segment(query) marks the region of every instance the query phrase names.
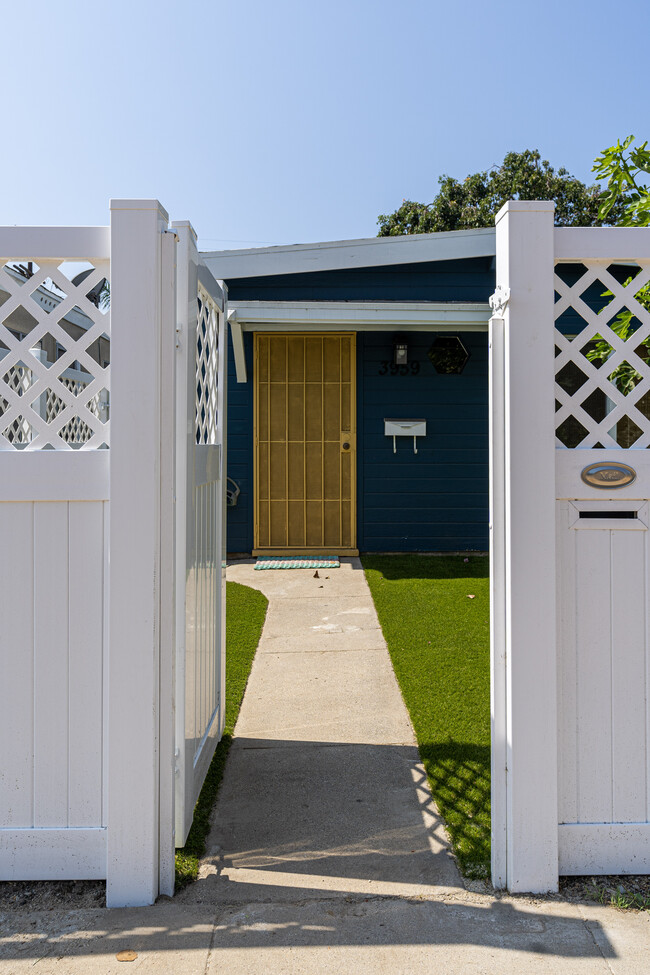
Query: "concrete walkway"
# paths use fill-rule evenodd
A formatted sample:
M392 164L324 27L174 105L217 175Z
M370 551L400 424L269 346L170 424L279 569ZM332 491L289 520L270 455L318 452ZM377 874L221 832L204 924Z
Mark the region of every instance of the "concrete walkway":
M412 733L359 561L350 559L336 570L288 570L256 572L250 563L230 566L228 578L262 589L270 600L269 612L243 704L198 882L176 897L146 909L0 913L0 975L21 975L29 971L78 975L110 975L121 972L227 975L438 975L633 975L650 970L650 916L549 898L499 897L465 889L450 853L420 765ZM115 957L126 948L137 953L131 969Z
M369 895L427 896L462 883L431 799L409 719L394 674L363 571L357 559L347 559L339 569L303 570L254 570L253 564L236 564L229 569L230 579L261 589L270 600L267 617L237 725L200 879L187 896L218 902L257 900L281 902L327 892L328 896Z

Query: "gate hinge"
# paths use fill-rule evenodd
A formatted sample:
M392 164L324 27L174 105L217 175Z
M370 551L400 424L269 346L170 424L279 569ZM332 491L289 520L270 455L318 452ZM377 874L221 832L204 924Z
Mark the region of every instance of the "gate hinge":
M183 329L182 325L178 324L175 330L176 336L176 340L175 345L176 349L180 349L181 346L180 341Z
M489 303L494 317L498 318L502 317L510 298L510 289L497 285L494 292L489 299Z

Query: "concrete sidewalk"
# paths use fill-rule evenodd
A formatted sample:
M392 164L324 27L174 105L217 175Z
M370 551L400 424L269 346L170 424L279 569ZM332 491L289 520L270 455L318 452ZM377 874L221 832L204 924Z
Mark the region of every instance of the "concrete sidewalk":
M499 897L466 890L456 869L419 760L412 733L359 561L350 559L334 570L277 570L253 571L252 564L237 563L228 569L228 578L261 589L270 599L269 611L243 704L198 882L174 898L147 909L26 913L11 910L0 916L0 975L32 971L91 975L130 971L115 956L125 948L138 953L131 970L146 973L257 975L324 973L328 975L424 975L443 974L637 975L650 969L650 916L547 898Z

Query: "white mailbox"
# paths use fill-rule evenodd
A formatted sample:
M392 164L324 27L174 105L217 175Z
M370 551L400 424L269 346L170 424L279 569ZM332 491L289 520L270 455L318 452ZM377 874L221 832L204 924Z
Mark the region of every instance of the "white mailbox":
M417 436L426 436L426 420L422 419L396 419L384 418L385 430L385 436L393 436L393 452L396 453L397 436L406 436L413 437L413 452L417 454Z

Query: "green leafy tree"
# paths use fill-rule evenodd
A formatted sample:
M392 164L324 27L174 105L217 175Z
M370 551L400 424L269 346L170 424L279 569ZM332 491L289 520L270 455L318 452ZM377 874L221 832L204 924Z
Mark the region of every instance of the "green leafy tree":
M407 200L393 213L379 215L379 236L385 236L488 227L494 226L494 217L504 203L510 200L552 200L556 203L555 220L557 226L587 226L616 224L623 218L624 204L613 198L607 212L603 210L606 194L598 185L587 186L563 168L556 170L535 150L508 152L500 166L468 176L461 181L447 175L439 178L440 189L432 203L425 204Z

